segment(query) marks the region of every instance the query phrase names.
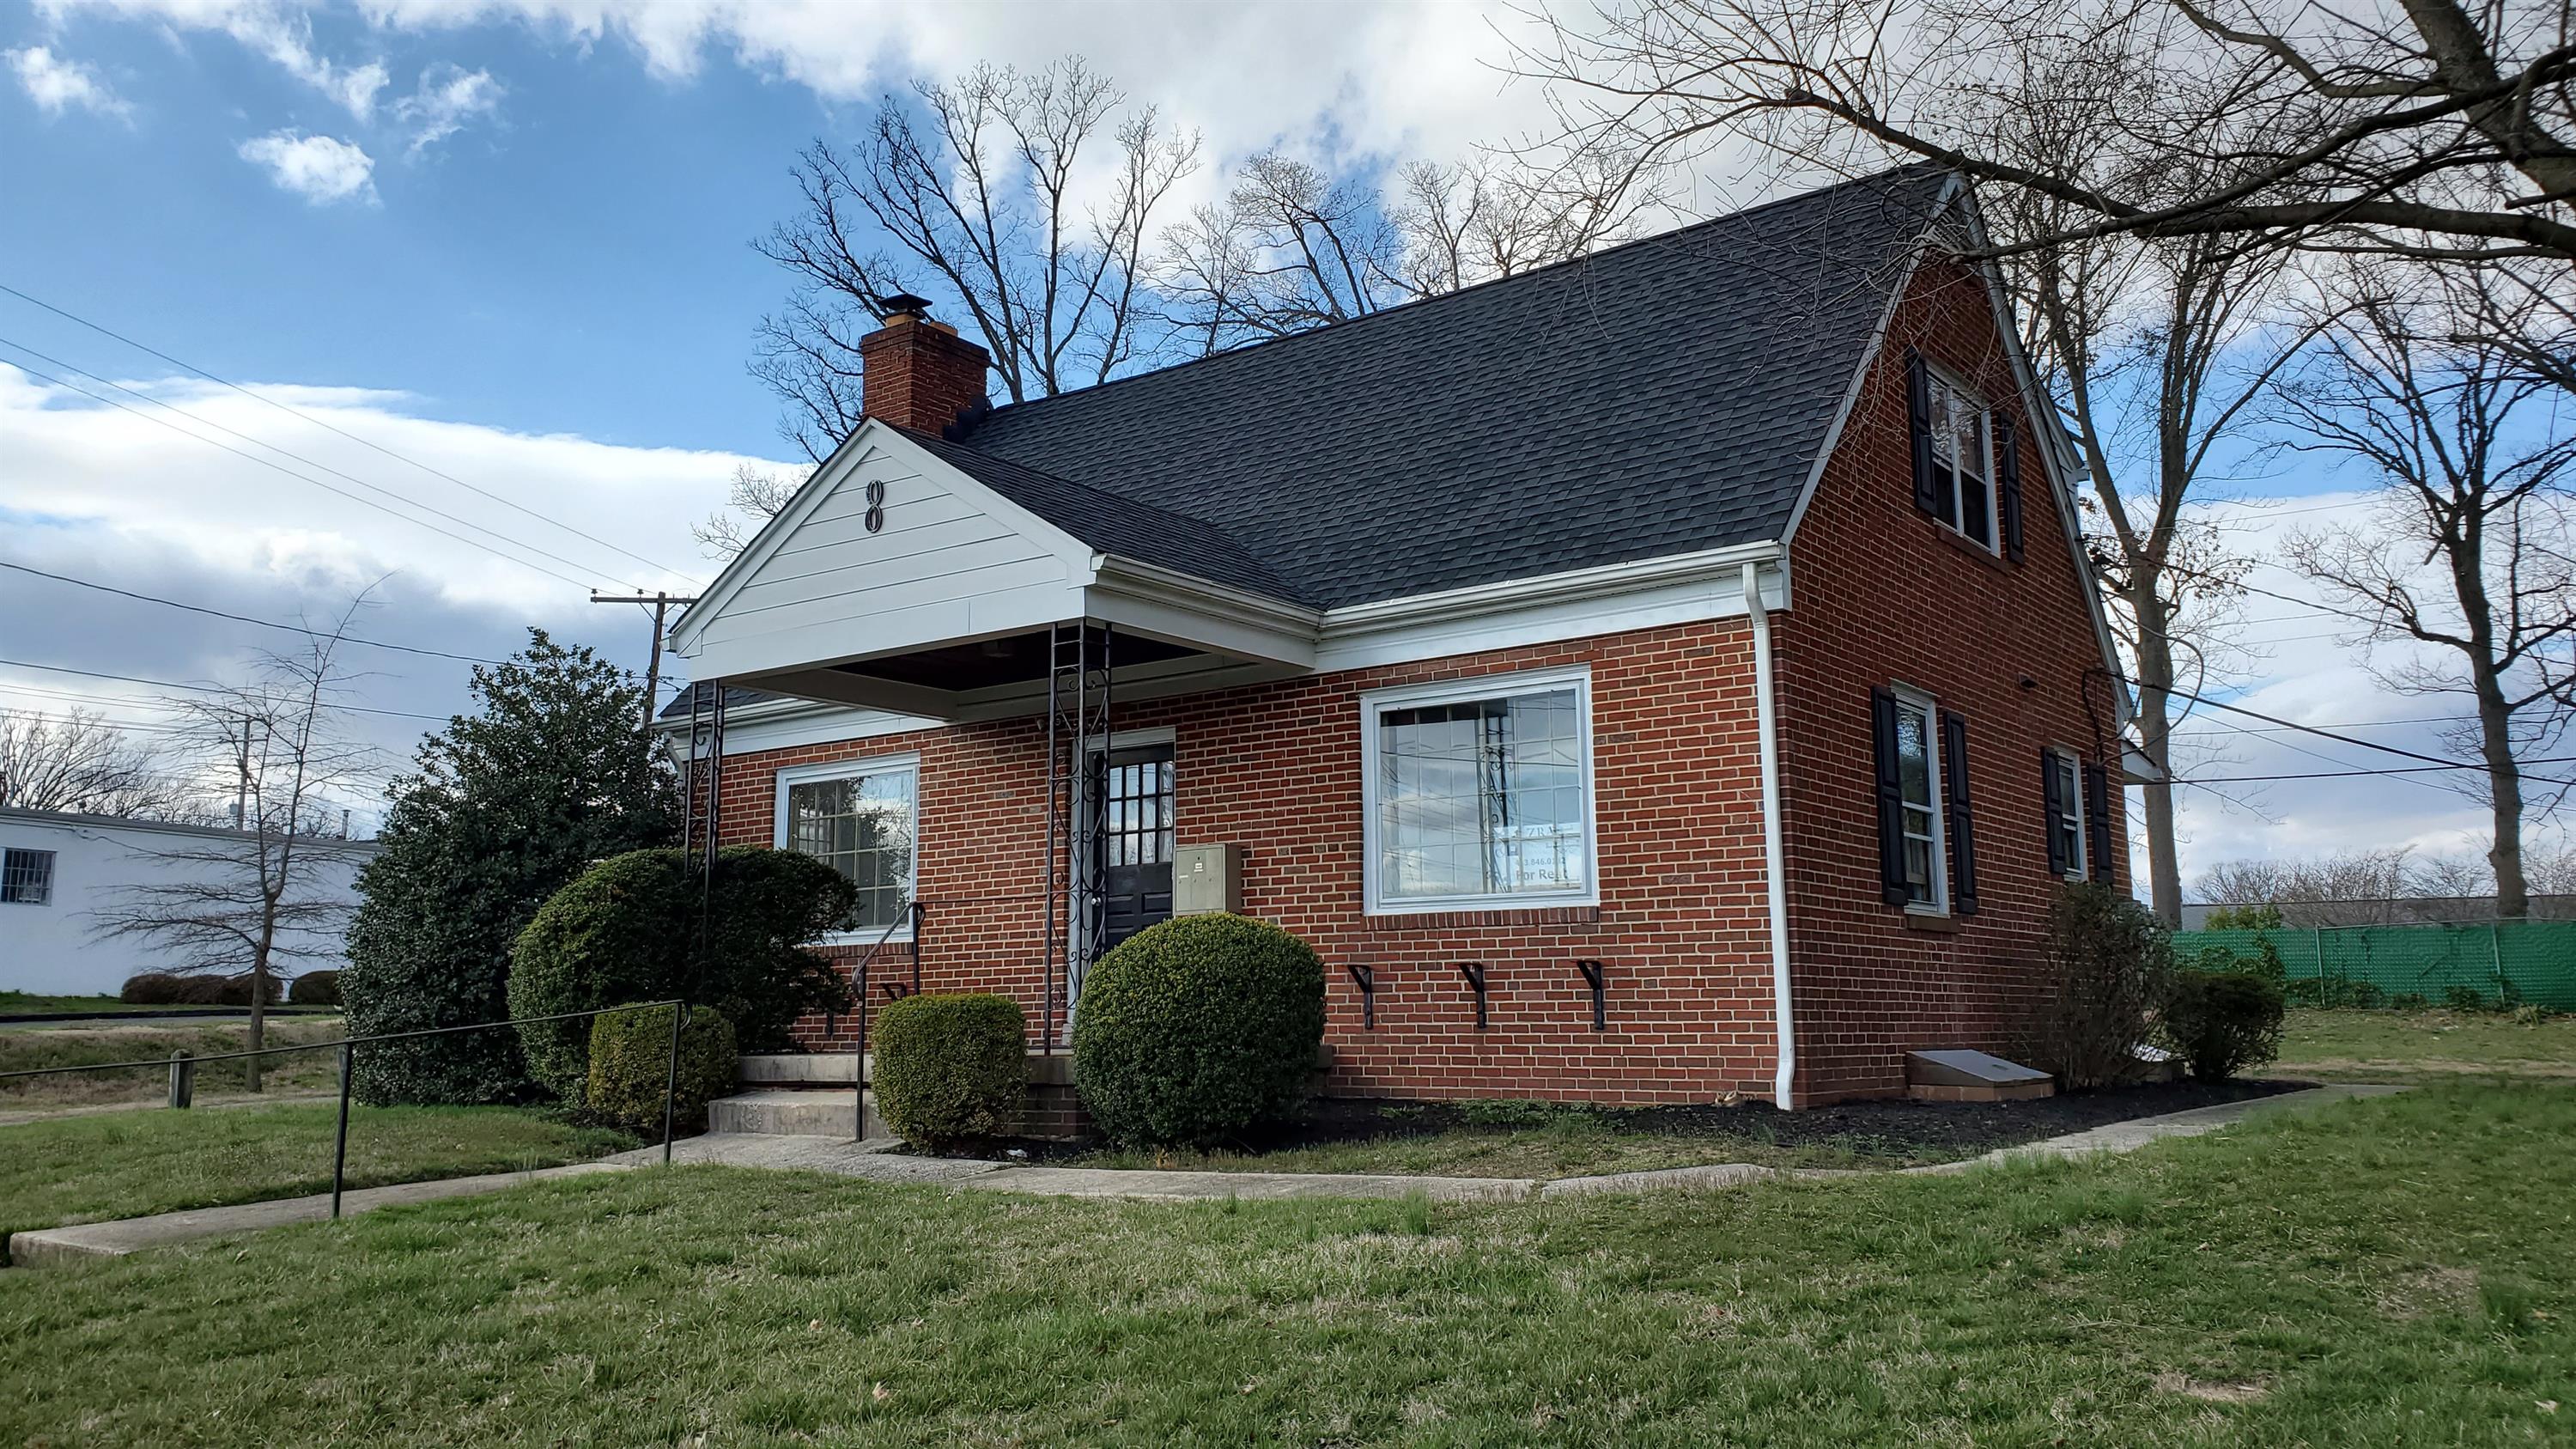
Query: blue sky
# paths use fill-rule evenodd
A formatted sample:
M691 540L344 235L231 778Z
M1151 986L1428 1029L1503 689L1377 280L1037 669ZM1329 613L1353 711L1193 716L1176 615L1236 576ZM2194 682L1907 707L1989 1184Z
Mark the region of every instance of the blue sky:
M21 93L0 100L0 145L13 202L0 212L0 251L10 283L232 377L310 379L414 393L427 412L529 431L571 431L600 441L762 451L774 447L774 405L742 369L754 322L782 290L775 270L746 245L794 202L785 167L795 146L864 110L731 64L670 81L619 55L510 26L426 35L374 30L344 15L314 17L315 50L372 57L406 95L432 66L496 77L498 109L415 151L410 127L381 99L365 122L270 60L219 34L180 35L122 17L67 13L53 25L16 5L0 36L85 63L131 108L123 115L70 107L50 116ZM371 197L316 204L278 185L237 148L283 129L347 140L372 155ZM62 357L97 357L96 340L15 302L3 302L0 333Z
M509 652L535 623L640 669L647 635L638 616L588 605L587 586L689 589L715 572L688 528L720 505L734 470L783 464L775 401L744 372L758 319L783 299L787 280L748 244L796 207L789 161L812 138L850 136L882 93L986 61L1038 68L1076 54L1202 139L1206 165L1171 198L1171 217L1220 194L1241 158L1272 146L1354 177L1417 158L1448 161L1547 124L1545 98L1503 79L1512 13L1500 0L1279 3L729 0L0 0L0 280L254 389L234 394L0 294L0 338L124 384L129 395L0 347L0 559L271 619L329 615L372 588L372 635L490 657ZM182 682L239 678L262 632L0 572L3 658ZM2422 783L2280 788L2257 814L2187 798L2185 860L2323 851L2374 838L2456 847L2477 824L2474 807ZM2337 723L2430 711L2377 690L2356 654L2320 637L2333 622L2289 617L2247 631L2283 643L2245 679L2257 708ZM57 709L80 697L139 727L163 718L154 691L0 663L0 708ZM403 658L363 682L368 706L441 715L463 705L463 666ZM212 446L247 435L396 496L377 509ZM2218 731L2237 772L2302 768L2314 760ZM1682 209L1700 216L1752 198L1714 167ZM2306 495L2337 483L2303 467L2245 480L2247 492ZM407 753L418 723L377 715L352 723L394 755ZM522 555L516 564L442 534L426 505ZM2311 512L2280 522L2245 516L2249 544L2338 516ZM277 401L401 455L394 459L269 405ZM107 407L28 371L48 371L133 409ZM510 512L452 479L510 499L553 523ZM2423 730L2378 737L2433 748ZM2261 620L2298 611L2257 600Z

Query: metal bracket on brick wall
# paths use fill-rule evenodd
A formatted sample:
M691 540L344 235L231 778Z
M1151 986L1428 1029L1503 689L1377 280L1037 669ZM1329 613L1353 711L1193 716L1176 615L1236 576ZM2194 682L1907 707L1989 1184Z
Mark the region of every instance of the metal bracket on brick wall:
M1489 1025L1488 1002L1488 989L1486 969L1484 963L1460 963L1458 969L1474 993L1476 1016L1475 1030L1486 1031Z
M1574 963L1587 983L1591 995L1592 1031L1606 1031L1606 1008L1603 964L1599 960L1583 959Z
M896 981L887 981L880 984L888 1002L897 1001L915 993L915 989L902 982Z
M1361 995L1363 1008L1363 1027L1367 1030L1374 1030L1374 996L1376 985L1374 969L1367 965L1352 964L1345 967Z

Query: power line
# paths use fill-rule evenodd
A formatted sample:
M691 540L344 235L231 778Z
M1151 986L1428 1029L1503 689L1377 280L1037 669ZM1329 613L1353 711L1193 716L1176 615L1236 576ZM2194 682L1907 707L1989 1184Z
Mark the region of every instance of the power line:
M477 664L504 665L507 661L374 640L352 635L328 635L313 630L114 587L1 559L0 567L56 581L140 601L320 639L332 639L375 648Z
M2448 759L2339 733L2322 727L2307 725L2216 700L2168 685L2163 692L2169 695L2190 700L2217 709L2243 715L2289 730L2448 768L2486 768L2481 764ZM2576 785L2572 782L2539 776L2530 776L2544 784ZM2116 676L2134 688L2137 682L2124 676Z
M250 444L338 478L454 523L490 538L575 569L587 569L588 565L510 537L410 496L283 448L224 424L96 373L56 358L8 338L0 336L0 344L70 372L76 373L139 400L159 407L207 427L213 428ZM475 545L515 563L525 563L486 545ZM29 369L30 375L45 376ZM406 523L419 520L405 518ZM112 403L113 399L99 399ZM84 391L84 395L97 397ZM198 440L212 443L210 439ZM364 503L364 499L352 499Z
M385 505L216 440L189 431L165 419L27 366L18 365L24 374L121 410L199 442L430 531L576 587L591 589L592 583L510 555L429 522L404 515Z
M2178 777L2173 783L2202 785L2220 783L2238 783L2388 776L2408 777L2448 770L2483 770L2485 766L2472 763L2457 762L2445 765L2375 768L2357 767L2335 771L2234 776ZM2552 764L2576 761L2576 756L2542 758L2518 762L2524 764Z
M2332 722L2314 726L2315 728L2336 729L2370 728L2455 722L2456 716L2427 716L2379 720ZM2219 722L2219 731L2248 734L2267 734L2309 728L2304 726L2250 727ZM2218 731L2171 731L2166 738L2176 739L2205 737Z
M655 561L471 483L175 357L88 319L0 282L0 291L201 377L291 415L490 500L659 571L695 583L695 577Z
M190 684L0 658L0 665L34 669L191 692L226 692L222 686ZM426 720L445 723L449 716L347 704L329 704L322 707L332 710ZM145 701L123 700L110 702L149 703Z

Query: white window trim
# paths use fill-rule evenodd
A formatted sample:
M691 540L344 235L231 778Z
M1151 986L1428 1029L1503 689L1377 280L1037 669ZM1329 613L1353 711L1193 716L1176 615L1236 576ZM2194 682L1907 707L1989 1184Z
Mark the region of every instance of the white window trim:
M1890 692L1901 708L1917 708L1923 713L1926 729L1927 776L1931 821L1930 868L1932 899L1927 902L1907 901L1903 910L1912 915L1948 917L1952 906L1947 869L1947 828L1939 705L1933 695L1900 683L1891 685ZM1902 811L1908 808L1900 796L1900 829L1902 833Z
M1361 745L1362 865L1365 914L1375 916L1416 915L1450 912L1598 906L1600 902L1602 866L1597 840L1598 793L1594 751L1591 669L1585 666L1489 675L1368 691L1359 696ZM1380 777L1379 716L1386 710L1550 692L1571 686L1575 693L1582 780L1586 884L1581 890L1530 891L1407 898L1395 901L1382 900L1379 872L1379 803L1376 784Z
M2065 813L2062 820L2072 822L2075 847L2069 856L2063 879L2079 882L2089 879L2089 823L2083 791L2083 757L2080 752L2061 744L2049 745L2052 756L2051 769L2063 769L2061 801ZM2060 826L2061 819L2051 819L2049 826L2053 836Z
M773 815L773 847L788 849L788 791L792 785L904 772L913 777L914 849L911 872L906 882L907 900L918 901L923 805L919 754L905 753L784 767L776 772ZM826 946L872 945L882 938L891 944L909 943L913 934L907 923L888 934L883 926L871 930L824 933L815 943Z
M1963 522L1945 524L1954 534L1992 554L2001 555L2002 526L1993 421L1995 406L1979 388L1968 383L1961 375L1927 358L1925 364L1932 378L1964 400L1973 400L1984 462L1981 484L1985 497L1989 538L1980 539L1965 532L1963 500L1954 500L1954 510ZM1961 474L1954 460L1951 471L1955 487ZM1935 392L1936 413L1939 397Z

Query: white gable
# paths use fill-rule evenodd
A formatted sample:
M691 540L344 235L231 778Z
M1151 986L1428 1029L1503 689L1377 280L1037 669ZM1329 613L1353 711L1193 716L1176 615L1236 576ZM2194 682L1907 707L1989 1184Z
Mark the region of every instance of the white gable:
M1090 550L885 429L869 427L830 460L674 629L674 646L697 659L700 676L738 678L779 670L817 667L949 641L987 637L1081 615L1080 593L1091 577Z

